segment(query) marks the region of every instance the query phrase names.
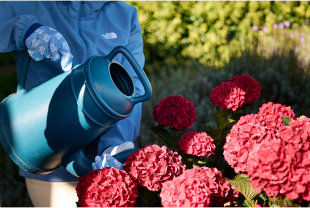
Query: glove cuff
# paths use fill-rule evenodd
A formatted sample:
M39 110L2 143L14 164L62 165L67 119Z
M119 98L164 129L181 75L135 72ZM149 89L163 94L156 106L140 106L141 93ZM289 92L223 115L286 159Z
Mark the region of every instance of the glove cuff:
M23 43L24 47L25 45L26 39L37 29L42 26L45 26L39 23L35 23L31 25L28 29L24 36Z

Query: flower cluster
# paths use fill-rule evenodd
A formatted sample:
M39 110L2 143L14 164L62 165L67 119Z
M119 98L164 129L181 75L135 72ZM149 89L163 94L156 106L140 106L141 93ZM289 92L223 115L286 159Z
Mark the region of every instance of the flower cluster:
M310 169L310 118L299 118L288 126L281 127L278 131L278 135L279 139L270 141L265 141L260 144L250 153L248 162L247 171L251 180L251 184L256 191L259 192L263 189L269 197L283 197L300 202L304 200L306 201L310 201L310 179L309 175Z
M235 111L239 108L241 108L243 104L249 104L257 100L258 96L260 96L261 86L256 80L251 77L247 75L236 76L231 78L228 82L224 82L220 85L212 90L210 97L210 101L218 107L226 109L226 110L230 109Z
M160 195L162 204L165 207L195 207L202 206L200 207L217 206L223 206L225 202L231 201L237 197L239 193L222 177L222 173L215 168L200 167L196 166L194 169L190 169L186 170L183 174L176 178L163 184L163 187Z
M177 176L183 173L185 169L185 166L182 162L181 156L176 153L168 149L164 146L160 147L157 145L147 145L146 147L138 150L130 155L125 163L124 170L129 173L130 177L136 182L140 185L145 187L152 191L157 191L161 189L164 182L174 179Z
M226 138L226 142L224 146L224 155L225 159L230 166L233 167L236 173L242 173L247 175L246 169L247 165L247 162L249 154L253 149L254 144L259 144L263 140L272 140L275 136L271 129L261 124L260 116L256 114L252 114L241 117L240 119L232 128L230 132Z
M240 88L236 83L230 82L223 82L222 84L212 90L212 92L210 96L210 101L220 108L229 109L230 109L234 111L242 107L242 105L245 101L245 91Z
M81 204L81 207L132 207L135 205L138 192L137 186L125 171L121 170L112 167L110 168L106 168L99 170L95 171L91 171L87 174L85 176L79 177L79 182L76 189L78 200Z
M183 135L178 142L179 146L179 150L180 150L187 154L199 156L201 157L206 156L210 156L215 150L214 140L209 136L205 133L200 133L191 131L187 133L184 133Z
M196 113L193 102L189 101L185 98L181 96L177 95L171 95L171 96L163 98L158 104L153 107L153 115L155 122L163 126L170 126L171 129L181 130L185 128L190 128L192 125L196 120Z
M280 127L284 126L282 119L282 117L291 118L291 119L295 119L296 116L293 110L290 109L292 108L281 104L276 104L272 102L267 102L269 103L263 104L261 108L259 108L259 113L262 122L266 125L276 130Z
M300 202L304 200L309 202L310 198L310 178L308 173L310 172L310 119L306 117L298 118L291 122L289 122L289 126L281 125L271 125L267 122L271 120L264 121L264 118L269 118L267 112L275 114L275 118L279 114L283 114L294 119L295 115L289 108L269 103L261 111L266 113L262 115L249 115L242 117L233 127L227 137L227 141L224 147L224 155L227 162L234 168L236 172L240 172L249 176L253 188L259 193L264 190L267 196L274 197L286 198ZM273 120L274 124L278 120ZM276 110L281 108L281 111Z
M245 93L245 104L249 104L256 101L259 96L260 96L261 92L261 87L259 83L254 79L248 75L243 75L237 76L230 78L229 82L233 82L237 84Z
M280 104L275 104L270 102L262 105L258 114L253 114L241 117L239 121L235 124L226 138L226 143L224 146L224 155L227 162L231 167L233 167L236 173L242 173L247 175L246 167L249 154L253 149L255 144L260 144L264 139L269 141L277 137L275 132L281 127L284 127L282 117L290 118L295 120L295 114L290 108Z

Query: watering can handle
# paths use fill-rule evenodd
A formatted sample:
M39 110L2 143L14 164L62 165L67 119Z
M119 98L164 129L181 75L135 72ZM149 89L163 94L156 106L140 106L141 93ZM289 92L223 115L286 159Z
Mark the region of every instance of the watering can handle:
M23 59L23 60L20 73L18 80L17 91L18 92L24 89L25 87L26 80L27 76L28 69L31 58L26 50L26 53Z
M145 101L149 99L152 95L152 88L150 82L147 77L145 73L142 69L141 67L130 51L125 47L123 46L117 46L105 57L111 61L112 61L113 58L119 53L123 54L129 62L135 71L143 85L145 90L145 94L141 96L137 97L132 97L132 101L133 105L137 104L137 103Z

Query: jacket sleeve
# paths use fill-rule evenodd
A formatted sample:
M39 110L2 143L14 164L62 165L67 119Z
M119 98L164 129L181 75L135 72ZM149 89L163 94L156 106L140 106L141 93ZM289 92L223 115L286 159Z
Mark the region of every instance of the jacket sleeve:
M20 51L21 50L25 49L23 42L24 37L27 31L31 25L38 22L37 18L35 16L31 15L16 15L15 12L11 11L12 7L5 3L7 2L0 2L0 51L1 53L10 52L16 50Z
M141 119L142 111L142 103L139 103L134 106L132 114L128 117L124 119L117 122L118 123L102 135L99 141L97 151L98 155L101 155L103 151L107 148L111 146L116 146L121 144L127 141L134 141L139 135ZM132 20L132 24L129 42L126 46L132 53L142 68L144 67L145 59L143 52L143 41L141 32L141 28L139 23L136 9L134 9ZM136 96L140 96L144 94L144 88L140 80L134 71L127 59L123 57L121 63L124 67L129 73L132 78L136 88Z

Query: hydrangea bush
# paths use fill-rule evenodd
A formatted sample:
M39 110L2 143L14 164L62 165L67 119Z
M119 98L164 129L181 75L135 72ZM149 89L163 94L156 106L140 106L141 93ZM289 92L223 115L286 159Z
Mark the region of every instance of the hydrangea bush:
M310 201L310 131L310 119L304 116L297 118L290 106L271 102L266 103L261 106L257 114L246 114L244 109L257 100L261 93L262 88L258 82L248 75L240 75L231 78L213 89L209 99L215 106L211 113L216 125L212 127L207 125L201 126L201 131L189 131L197 117L194 104L184 97L175 94L165 97L154 106L152 114L157 125L150 128L166 145L161 147L155 144L145 146L130 155L124 165L124 171L120 171L110 168L91 172L82 178L77 188L79 203L83 206L127 206L134 205L137 200L139 205L158 206L159 201L163 207L232 206L300 206ZM102 188L110 183L118 183L122 188L113 187ZM112 189L114 193L104 193ZM132 189L132 195L127 194Z

